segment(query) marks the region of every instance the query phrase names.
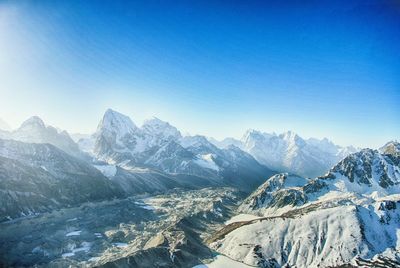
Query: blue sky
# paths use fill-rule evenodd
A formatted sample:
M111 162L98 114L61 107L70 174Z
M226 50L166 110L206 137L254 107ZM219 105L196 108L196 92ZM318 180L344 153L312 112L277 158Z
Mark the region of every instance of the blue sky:
M43 1L0 1L0 117L15 127L30 115L39 115L48 123L73 132L91 133L107 108L112 108L130 116L139 126L145 118L156 116L191 134L201 134L221 138L229 136L240 137L246 129L252 128L270 132L294 131L305 137L327 137L340 144L376 148L391 139L400 139L400 5L398 1L239 1Z

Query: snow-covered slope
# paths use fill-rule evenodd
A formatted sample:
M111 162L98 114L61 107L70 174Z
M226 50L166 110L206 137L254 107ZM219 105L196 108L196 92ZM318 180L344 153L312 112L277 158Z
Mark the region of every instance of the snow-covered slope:
M400 267L400 245L399 241L400 215L399 200L391 201L382 200L369 205L351 205L327 208L321 208L307 212L302 211L289 216L273 217L253 220L246 223L235 223L242 226L222 236L216 241L211 244L212 248L231 258L253 266L262 267L335 267L349 263L355 267ZM378 262L382 266L377 266Z
M236 260L261 267L333 267L348 264L356 266L375 267L379 263L385 267L398 267L400 263L400 244L397 242L400 238L400 147L398 142L390 142L379 150L365 149L348 156L332 168L326 175L311 180L288 174L279 174L271 177L243 202L239 208L240 212L262 217L254 220L232 223L224 228L211 239L212 247L221 253Z
M248 130L243 136L241 141L229 138L219 142L212 140L214 144L223 148L227 147L230 143L249 153L261 163L274 170L296 174L306 177L313 177L322 175L328 171L330 167L342 159L349 154L358 151L353 147L341 147L326 139L321 140L313 138L305 140L295 133L290 131L278 135L274 133L270 134L261 132L256 130Z

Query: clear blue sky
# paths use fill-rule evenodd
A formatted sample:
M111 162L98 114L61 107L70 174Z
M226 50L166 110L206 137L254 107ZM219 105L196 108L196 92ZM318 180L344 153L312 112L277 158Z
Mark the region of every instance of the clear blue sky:
M240 137L246 129L253 128L270 132L294 131L305 137L327 137L340 144L375 147L383 144L389 139L400 139L400 1L394 1L160 1L43 1L0 1L0 117L15 127L28 116L39 115L48 123L73 132L92 132L106 108L112 108L128 115L139 125L146 118L156 116L192 134L200 134L222 138L227 136Z

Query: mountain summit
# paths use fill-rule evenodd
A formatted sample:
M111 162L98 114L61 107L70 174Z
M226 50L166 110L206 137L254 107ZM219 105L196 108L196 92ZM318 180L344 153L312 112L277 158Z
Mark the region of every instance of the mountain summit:
M48 143L53 145L66 152L71 155L77 156L81 156L81 153L77 144L74 142L66 131L58 131L55 127L47 126L41 118L37 116L33 116L24 121L19 128L11 132L3 138L7 138L29 143Z

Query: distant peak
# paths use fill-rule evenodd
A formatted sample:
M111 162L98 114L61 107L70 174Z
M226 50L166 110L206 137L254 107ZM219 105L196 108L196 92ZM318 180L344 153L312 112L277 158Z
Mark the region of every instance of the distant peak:
M378 150L382 153L385 154L397 155L400 155L400 143L396 141L391 141L387 143L382 147Z
M35 125L33 126L38 126L42 128L45 128L45 125L43 121L40 117L36 116L32 116L23 122L20 128L24 128L25 127Z
M294 131L290 130L287 131L282 134L286 137L294 137L298 136Z
M112 130L125 133L130 132L136 129L137 127L129 117L123 114L111 109L107 109L102 119L99 124L98 129L98 130L105 129Z
M245 140L252 136L262 136L262 133L260 131L253 129L248 129L244 134L242 138L242 140Z
M109 108L105 111L104 116L104 117L111 116L125 116L125 115L110 108Z
M288 131L287 131L281 134L281 136L284 140L288 140L295 141L299 139L301 139L301 137L296 133L290 130Z

